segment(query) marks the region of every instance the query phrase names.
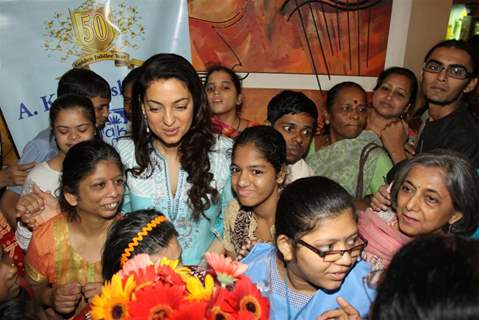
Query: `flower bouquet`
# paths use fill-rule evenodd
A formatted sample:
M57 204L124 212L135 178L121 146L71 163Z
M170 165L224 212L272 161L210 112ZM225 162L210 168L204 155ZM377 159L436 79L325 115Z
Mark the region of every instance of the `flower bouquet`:
M112 280L104 285L100 294L93 298L90 314L94 320L147 319L175 319L179 320L208 319L218 320L227 319L269 319L269 303L247 276L241 274L246 270L247 266L218 254L206 253L205 257L209 267L203 274L197 273L193 267L178 267L178 261L171 261L165 258L155 264L150 260L148 255L140 254L131 259L124 265L123 269L113 276Z

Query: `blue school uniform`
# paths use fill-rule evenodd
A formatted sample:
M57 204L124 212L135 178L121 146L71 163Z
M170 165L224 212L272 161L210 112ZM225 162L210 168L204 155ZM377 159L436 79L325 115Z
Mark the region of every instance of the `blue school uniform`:
M268 296L270 304L270 319L315 319L325 312L340 307L336 301L336 297L341 296L356 309L360 313L361 317L366 317L372 300L375 296L375 290L368 287L363 280L371 270L368 264L362 260L356 263L344 280L340 288L334 292L326 292L320 289L312 296L307 296L299 293L288 287L280 275L276 263L276 249L272 244L258 243L252 250L249 255L241 261L249 266L246 273L263 293Z

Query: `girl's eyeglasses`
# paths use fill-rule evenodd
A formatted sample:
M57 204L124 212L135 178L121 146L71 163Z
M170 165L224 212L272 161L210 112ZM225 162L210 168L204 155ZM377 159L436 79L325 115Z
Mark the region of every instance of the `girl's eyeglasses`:
M317 248L301 239L297 240L297 243L300 244L309 249L325 260L327 262L333 262L339 259L347 252L353 259L359 257L361 253L366 246L367 245L367 241L360 237L358 237L358 244L348 249L340 250L334 250L324 251Z

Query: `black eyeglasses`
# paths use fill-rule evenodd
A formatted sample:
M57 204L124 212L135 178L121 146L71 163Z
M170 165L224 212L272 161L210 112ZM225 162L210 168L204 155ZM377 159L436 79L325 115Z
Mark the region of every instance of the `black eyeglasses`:
M301 239L297 240L297 243L302 245L309 249L328 262L333 262L337 260L341 257L347 252L352 258L357 258L361 253L367 245L367 241L358 236L357 241L360 243L348 249L340 250L335 250L323 251L317 248Z
M472 73L468 72L465 66L457 64L452 64L445 66L441 63L435 60L429 60L423 64L423 71L433 73L439 73L445 70L448 77L456 79L464 80L464 79L473 77Z

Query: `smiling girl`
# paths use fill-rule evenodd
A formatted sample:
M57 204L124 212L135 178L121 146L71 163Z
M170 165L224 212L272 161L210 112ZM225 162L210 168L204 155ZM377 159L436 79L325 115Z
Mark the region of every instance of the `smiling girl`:
M63 316L71 316L100 291L103 280L101 273L101 249L106 237L108 229L117 216L118 209L123 196L124 185L123 167L118 153L108 144L98 141L84 141L72 147L65 156L59 196L60 208L62 212L35 230L26 255L26 275L32 286L35 298L44 306ZM56 199L45 204L43 215L58 211Z
M233 148L233 155L231 167L232 185L238 200L233 200L228 207L225 216L225 227L224 244L227 254L234 257L240 258L246 254L249 244L257 241L264 242L271 242L274 238L274 226L276 207L279 197L279 190L285 179L286 171L286 144L281 134L270 126L257 126L244 130L235 141Z
M370 269L366 262L360 260L360 254L366 244L359 235L356 216L351 196L339 185L326 177L311 177L297 180L288 185L282 192L277 208L275 225L276 229L275 246L268 244L256 244L252 251L242 262L248 264L247 275L262 289L264 294L269 294L271 319L318 319L327 319L366 316L370 303L367 295L374 295L373 291L363 286L363 277L367 275Z
M95 116L93 105L89 99L78 95L68 94L59 97L54 101L50 110L50 124L59 152L55 157L34 167L26 179L22 192L23 195L31 192L34 184L41 190L57 196L58 192L64 159L66 154L70 148L80 142L94 139L95 135ZM27 250L31 237L31 232L24 223L18 222L16 234L17 241L23 250ZM27 218L29 219L35 219L35 227L40 225L52 217L42 215Z

